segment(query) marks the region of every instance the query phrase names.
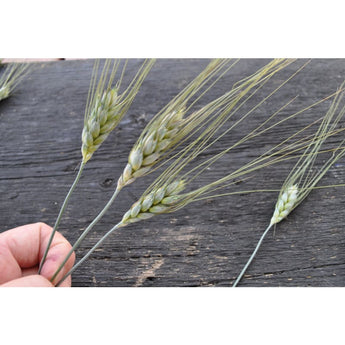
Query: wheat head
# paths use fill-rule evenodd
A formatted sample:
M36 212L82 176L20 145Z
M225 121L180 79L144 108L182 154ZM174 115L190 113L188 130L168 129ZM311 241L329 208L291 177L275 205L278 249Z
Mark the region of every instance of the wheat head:
M279 223L282 220L292 211L296 203L298 195L298 186L296 185L292 185L284 190L279 197L275 207L275 210L270 222L271 225Z
M122 219L121 223L125 225L149 218L157 214L167 213L172 211L172 207L177 203L181 201L184 195L178 195L185 187L184 181L178 179L161 187L155 189L150 193L144 196L135 203L132 206L125 214Z
M105 140L112 130L116 127L120 120L119 106L117 102L118 95L117 88L112 88L114 89L107 90L101 95L96 98L94 106L86 120L84 126L82 133L82 151L83 161L86 162L91 158L93 154Z
M329 109L323 118L314 136L293 168L284 182L276 204L275 210L270 223L271 225L279 223L283 219L306 198L311 191L332 165L345 154L345 150L343 147L345 140L342 141L338 147L330 151L331 157L324 163L320 169L313 169L317 156L322 153L321 148L327 139L338 133L336 129L345 112L345 106L339 107L340 103L344 96L344 91L337 93ZM345 81L341 87L341 91L345 85Z
M135 146L132 149L129 155L128 162L123 172L118 181L118 187L120 188L133 182L137 178L148 172L161 156L165 152L175 143L176 136L183 123L183 118L185 111L183 108L178 111L173 111L169 114L159 123L151 127L144 137L139 139Z
M96 81L100 62L96 61L90 86L88 101L85 112L84 123L82 134L82 145L81 150L84 164L91 158L94 152L98 149L108 136L116 127L125 115L139 90L143 81L152 67L155 61L153 58L144 62L130 84L125 91L120 94L119 91L123 75L126 67L126 62L124 66L121 77L114 87L112 85L118 67L120 62L114 59L112 70L110 76L107 76L110 69L111 62L107 59L104 66L96 88Z

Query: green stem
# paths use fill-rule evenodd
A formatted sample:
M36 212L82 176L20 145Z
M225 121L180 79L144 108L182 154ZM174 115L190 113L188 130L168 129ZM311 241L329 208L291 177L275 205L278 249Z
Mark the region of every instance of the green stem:
M250 264L254 258L263 240L273 224L270 224L265 231L261 237L254 251L244 267L234 283L232 287L236 287L239 282L243 276L247 269Z
M68 260L74 251L78 248L80 244L88 233L94 226L103 216L112 204L117 196L121 189L118 186L110 199L106 205L98 215L83 232L79 238L77 240L65 258L50 280L52 282L56 277Z
M78 173L67 195L66 196L61 208L58 216L55 222L55 224L52 232L50 236L49 240L39 267L38 274L40 274L45 261L51 244L56 231L59 225L61 218L68 203L69 199L79 180L85 165L83 161L80 165Z
M120 222L117 224L102 237L87 253L83 258L79 260L79 262L72 267L60 280L56 285L57 288L69 275L73 273L75 269L79 266L91 255L94 250L98 248L107 237L114 231L119 228L123 226L126 226L121 222Z

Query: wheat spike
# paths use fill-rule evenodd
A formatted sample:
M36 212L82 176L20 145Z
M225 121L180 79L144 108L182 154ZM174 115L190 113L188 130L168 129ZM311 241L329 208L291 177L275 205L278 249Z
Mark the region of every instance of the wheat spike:
M174 205L179 202L184 198L184 195L178 195L185 187L185 181L177 179L175 181L158 188L154 189L151 193L143 196L140 200L133 204L131 208L127 211L123 217L121 222L124 226L130 223L133 223L141 220L148 219L155 215L164 213L171 212Z
M85 112L84 125L82 133L82 145L81 150L84 164L91 158L94 152L98 149L108 136L116 127L122 119L128 110L143 81L154 64L155 60L151 59L144 62L131 83L125 91L120 94L119 91L126 64L124 66L121 78L113 88L112 85L119 64L118 60L114 60L111 75L106 86L107 77L110 67L111 61L105 62L97 87L95 87L99 65L98 60L95 64L89 94L89 98Z
M104 91L103 95L97 98L94 106L90 113L90 116L86 119L82 133L82 151L83 161L86 162L91 158L93 154L100 146L111 132L117 125L121 119L119 111L119 106L117 102L118 97L116 88Z
M137 143L132 149L129 155L128 162L123 172L118 181L118 186L120 188L133 182L137 178L147 173L160 157L165 152L175 143L175 138L183 123L182 119L186 110L182 109L178 111L173 111L165 117L158 126L150 131L141 139Z
M271 219L270 223L271 225L279 223L282 220L292 211L294 207L297 200L298 194L298 186L296 185L292 185L284 190L279 197L275 207L275 210Z

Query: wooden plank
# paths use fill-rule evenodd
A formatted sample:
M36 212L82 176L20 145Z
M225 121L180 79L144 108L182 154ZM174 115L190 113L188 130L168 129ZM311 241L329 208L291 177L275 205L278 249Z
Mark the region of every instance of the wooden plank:
M247 260L270 219L278 193L254 193L201 201L173 214L158 216L122 229L108 239L73 275L73 286L230 286ZM1 231L25 224L40 221L53 224L65 195L75 176L80 159L80 137L93 60L44 62L20 85L12 97L0 103L0 169L0 217ZM345 264L344 189L340 187L313 191L304 203L299 207L266 238L257 256L240 286L345 286ZM87 166L65 214L59 230L73 243L108 200L125 165L129 151L144 126L173 96L205 67L209 60L201 59L164 59L158 61L145 81L128 114L116 131L112 133ZM214 153L234 142L293 97L300 96L278 116L282 118L334 92L344 79L345 60L333 59L328 60L314 60L276 94L253 113L251 117L230 135L222 139L210 153ZM196 185L221 177L281 141L285 137L324 114L330 104L329 100L269 133L253 140L235 150L207 173ZM77 252L78 259L109 229L116 223L154 177L150 175L123 190L121 196ZM245 190L253 188L279 189L292 166L292 161L259 171L252 179L235 185L233 190ZM204 104L225 92L238 80L253 72L268 60L241 60L198 104ZM275 87L306 61L298 61L271 80L268 86L253 97L243 111L258 102L271 88ZM323 180L322 185L345 183L344 159L332 167ZM141 64L141 60L130 60L126 83Z

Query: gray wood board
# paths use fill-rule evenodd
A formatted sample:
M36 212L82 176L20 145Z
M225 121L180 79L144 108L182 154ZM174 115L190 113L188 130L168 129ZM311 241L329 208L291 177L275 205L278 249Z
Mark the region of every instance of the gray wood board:
M228 196L196 202L175 213L158 216L126 227L113 234L73 275L73 286L231 286L250 255L271 217L277 197L277 191ZM80 140L93 60L40 63L34 72L22 82L12 97L0 103L0 169L0 217L1 231L25 224L41 221L53 225L62 202L76 174L80 158ZM247 287L272 286L345 286L345 262L344 187L313 190L303 203L266 238L240 286ZM129 151L147 122L158 111L207 65L208 60L200 59L159 59L142 86L126 117L89 162L69 204L59 230L72 244L107 202L126 163ZM303 70L256 110L237 128L201 157L206 158L232 144L295 96L299 96L275 118L281 119L329 95L339 87L345 75L345 59L317 60L311 61ZM318 106L233 150L195 182L196 187L221 177L252 159L325 113L332 100L328 100ZM137 181L123 190L119 198L77 251L77 258L81 257L101 236L114 225L154 178L153 174ZM250 179L232 186L230 190L237 191L255 189L279 189L295 162L287 161L256 172ZM246 59L241 61L214 86L195 106L201 106L230 89L235 82L250 74L268 61L260 59ZM301 59L278 74L243 106L242 114L262 99L265 95L307 61ZM344 158L329 170L320 184L325 185L345 183ZM124 83L131 78L143 60L130 60Z

